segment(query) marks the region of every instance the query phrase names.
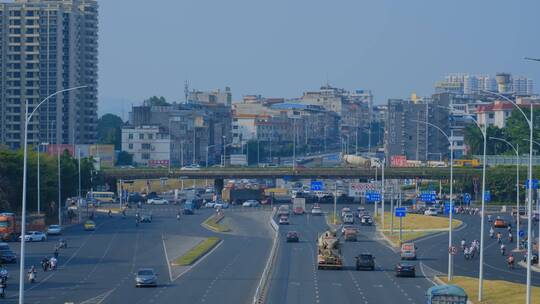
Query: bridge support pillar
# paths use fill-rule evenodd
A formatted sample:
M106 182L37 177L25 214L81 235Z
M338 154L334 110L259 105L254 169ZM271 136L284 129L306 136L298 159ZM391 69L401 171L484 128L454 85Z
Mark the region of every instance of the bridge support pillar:
M214 189L216 193L220 198L224 187L224 179L214 179Z

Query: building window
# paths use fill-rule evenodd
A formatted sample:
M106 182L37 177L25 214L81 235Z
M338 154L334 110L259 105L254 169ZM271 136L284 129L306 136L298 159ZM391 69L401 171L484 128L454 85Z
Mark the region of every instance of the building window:
M131 142L128 147L128 149L132 150L133 149L133 145Z
M131 132L128 136L128 139L133 139L133 135Z
M142 134L139 134L139 139L144 139L144 134L140 133Z
M153 134L148 134L148 139L152 140L153 138Z
M150 154L148 153L143 153L141 157L143 160L149 160L150 158Z
M142 145L142 149L146 150L150 150L151 148L151 144L147 143L143 143Z
M488 115L489 119L493 119L494 118L494 114L492 113L491 113Z

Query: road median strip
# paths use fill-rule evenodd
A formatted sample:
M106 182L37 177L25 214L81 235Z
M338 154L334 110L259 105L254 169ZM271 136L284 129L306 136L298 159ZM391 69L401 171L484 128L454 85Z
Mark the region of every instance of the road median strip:
M407 216L403 218L402 229L402 242L406 242L415 240L434 234L448 231L449 219L444 217L438 217L415 214L407 214ZM400 247L399 230L399 218L394 216L394 228L392 234L391 223L392 218L389 212L385 212L384 219L384 227L381 226L381 216L376 216L375 221L377 224L377 230L393 247ZM453 219L453 228L455 229L461 226L463 222L459 220Z
M191 265L215 247L221 240L216 237L209 237L198 244L183 255L177 258L172 262L172 266L187 266Z
M339 227L338 226L342 224L341 218L338 214L334 214L333 212L325 215L326 222L329 227L333 230L335 230Z
M232 230L226 225L219 223L224 219L224 215L222 213L220 214L216 214L211 216L202 223L202 225L208 229L213 231L216 232L228 232Z
M478 295L478 279L476 278L459 276L454 276L450 284L457 285L464 289L468 296L470 302L475 303L504 304L525 303L526 285L522 284L499 280L484 280L484 296L482 302L477 301ZM536 287L532 286L532 299L540 299L540 287ZM448 283L447 277L442 276L436 278L446 284Z

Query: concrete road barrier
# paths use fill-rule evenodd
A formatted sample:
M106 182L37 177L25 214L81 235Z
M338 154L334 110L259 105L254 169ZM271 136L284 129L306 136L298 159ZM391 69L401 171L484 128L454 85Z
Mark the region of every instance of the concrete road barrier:
M266 301L266 293L268 289L269 280L272 274L273 267L276 260L279 243L279 236L278 238L279 230L279 225L275 221L276 209L272 213L270 221L270 225L274 233L274 238L272 248L270 253L265 267L262 274L253 299L253 304L264 304Z

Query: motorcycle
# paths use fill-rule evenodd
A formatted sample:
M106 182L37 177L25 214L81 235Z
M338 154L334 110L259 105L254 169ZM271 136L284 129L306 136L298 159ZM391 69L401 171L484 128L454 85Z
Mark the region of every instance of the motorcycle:
M28 279L30 283L35 283L36 279L36 272L34 271L29 271L28 274Z
M59 248L61 248L66 249L67 247L67 242L64 240L60 240L59 244Z
M176 217L179 222L180 220L180 214L177 214Z
M6 292L5 294L5 290L7 287L7 278L3 277L0 281L0 296L1 298L5 298Z

